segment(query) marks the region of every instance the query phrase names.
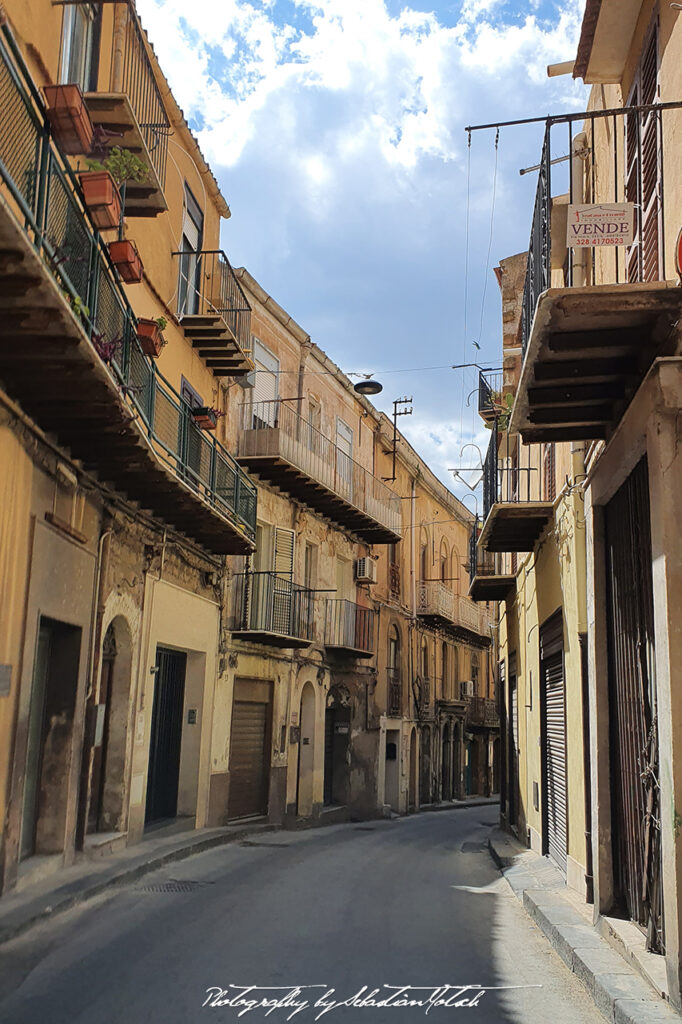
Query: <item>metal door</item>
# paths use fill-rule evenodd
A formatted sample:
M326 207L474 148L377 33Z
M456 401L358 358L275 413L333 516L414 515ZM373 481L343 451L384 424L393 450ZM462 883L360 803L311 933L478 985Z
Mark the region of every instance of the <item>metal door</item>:
M644 458L605 508L609 672L608 670L614 882L618 896L631 919L647 930L648 948L659 953L664 951L662 903L658 749L650 521L647 462Z
M518 788L518 738L519 734L518 723L517 672L516 651L509 654L509 727L508 731L509 753L509 825L517 828Z
M544 850L562 870L566 871L567 853L567 780L566 757L566 723L563 639L563 616L560 608L540 629L541 726L543 786L543 835Z
M177 813L177 805L183 718L186 663L186 653L157 647L154 700L153 704L145 818L146 822L174 818Z
M233 706L230 763L229 818L237 818L266 814L268 809L269 771L269 759L268 754L270 738L269 704L264 702L235 700Z

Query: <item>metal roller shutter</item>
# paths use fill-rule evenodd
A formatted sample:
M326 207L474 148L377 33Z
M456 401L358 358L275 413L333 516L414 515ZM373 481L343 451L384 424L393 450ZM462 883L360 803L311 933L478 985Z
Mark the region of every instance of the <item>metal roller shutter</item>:
M559 651L545 659L542 664L544 695L545 730L545 762L546 836L549 855L562 870L566 871L567 839L567 797L566 752L565 690L564 679L563 652Z
M268 727L268 704L251 701L234 701L233 712L230 765L229 818L267 814L268 782L269 768L267 755Z

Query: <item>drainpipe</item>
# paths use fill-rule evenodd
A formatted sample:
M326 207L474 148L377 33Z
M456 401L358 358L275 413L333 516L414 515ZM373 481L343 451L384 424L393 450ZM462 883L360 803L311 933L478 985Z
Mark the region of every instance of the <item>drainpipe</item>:
M110 75L110 88L113 93L119 93L123 91L123 71L126 31L129 16L127 3L118 3L115 8L112 47L112 61Z
M569 197L571 204L582 204L584 200L584 174L585 164L589 150L586 132L580 132L573 139L572 144L571 167L571 175L572 193ZM580 248L572 255L572 283L574 287L582 287L586 284L587 272L587 249Z

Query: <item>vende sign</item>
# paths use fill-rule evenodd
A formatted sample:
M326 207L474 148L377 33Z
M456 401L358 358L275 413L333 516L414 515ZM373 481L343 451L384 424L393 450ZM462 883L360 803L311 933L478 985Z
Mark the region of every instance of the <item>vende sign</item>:
M634 204L630 203L623 204L575 205L568 205L567 232L567 243L568 247L597 246L621 246L632 245L634 238Z

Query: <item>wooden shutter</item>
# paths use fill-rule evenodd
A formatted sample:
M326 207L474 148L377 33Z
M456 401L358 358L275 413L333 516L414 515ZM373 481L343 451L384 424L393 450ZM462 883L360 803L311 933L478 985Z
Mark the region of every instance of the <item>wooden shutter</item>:
M275 528L273 596L272 625L273 631L285 635L291 635L293 626L295 610L293 602L294 598L292 581L293 577L294 545L295 535L293 530L282 528Z
M662 158L660 112L655 110L642 113L632 112L626 116L626 143L625 148L626 168L625 199L636 204L636 231L634 243L627 254L627 267L628 281L655 281L662 277L661 243L662 231L662 206L661 202ZM628 106L644 106L656 103L658 95L658 23L654 22L644 47L628 101Z
M294 547L295 541L295 535L293 530L276 527L275 532L274 561L273 567L276 574L291 579L293 575Z

